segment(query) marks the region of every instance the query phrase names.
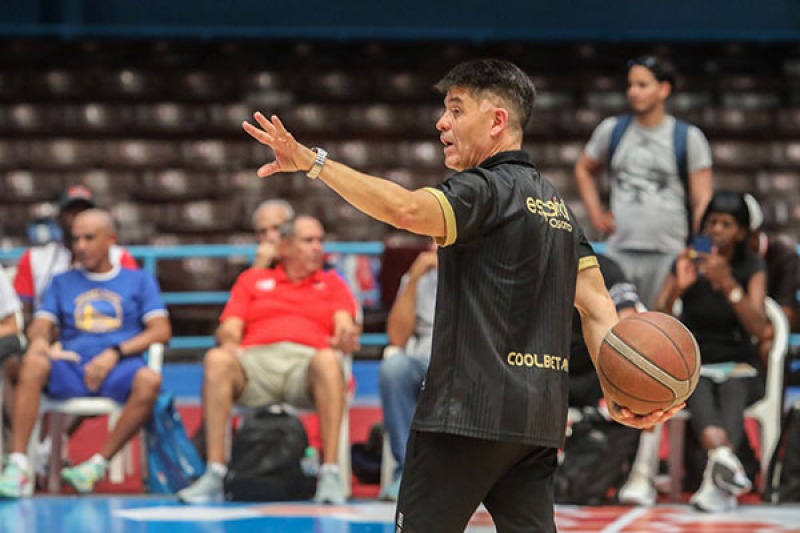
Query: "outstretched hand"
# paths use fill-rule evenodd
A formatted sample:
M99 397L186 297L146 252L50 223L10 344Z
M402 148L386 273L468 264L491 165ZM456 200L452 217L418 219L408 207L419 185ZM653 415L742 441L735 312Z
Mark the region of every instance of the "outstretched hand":
M260 143L270 147L275 152L275 160L260 167L257 172L258 176L263 178L278 173L285 172L306 171L310 169L316 157L315 153L309 148L297 142L276 115L272 115L269 119L260 112L255 112L254 117L260 128L253 125L246 121L242 125L245 131Z
M685 407L685 402L666 410L658 410L646 415L639 415L635 414L626 408L612 401L607 399L607 405L609 414L614 421L627 426L639 429L647 429L665 422L679 412Z

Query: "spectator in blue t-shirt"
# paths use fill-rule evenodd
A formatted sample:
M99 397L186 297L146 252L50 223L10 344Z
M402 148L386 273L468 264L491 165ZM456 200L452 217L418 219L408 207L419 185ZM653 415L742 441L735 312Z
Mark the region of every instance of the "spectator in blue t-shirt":
M128 269L112 264L108 250L116 242L111 214L100 209L89 209L79 214L72 224L72 250L79 266L55 277L43 295L43 300L28 331L29 344L24 358L16 391L12 421L12 443L7 465L0 476L0 497L13 498L32 495L33 489L30 465L25 453L38 412L42 391L57 399L91 396L106 397L124 404L120 418L100 452L77 466L63 469L60 476L80 493L90 492L96 482L104 476L109 461L140 428L148 418L161 384L160 375L147 367L143 354L152 343L166 343L172 334L167 314L155 277L145 271Z

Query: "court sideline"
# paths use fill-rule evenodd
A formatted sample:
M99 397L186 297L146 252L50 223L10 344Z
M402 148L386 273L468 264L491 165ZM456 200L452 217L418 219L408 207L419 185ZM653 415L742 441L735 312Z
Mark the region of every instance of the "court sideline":
M393 504L365 500L342 506L323 506L304 503L276 504L224 504L195 507L182 506L171 497L135 496L105 496L84 497L72 496L43 496L15 501L0 501L0 533L243 533L254 531L268 531L272 533L392 533ZM735 512L716 515L699 514L686 505L660 505L652 508L556 506L557 527L560 532L644 533L648 532L681 533L779 533L800 532L800 505L744 505ZM473 517L467 533L487 533L495 531L485 510L479 510Z

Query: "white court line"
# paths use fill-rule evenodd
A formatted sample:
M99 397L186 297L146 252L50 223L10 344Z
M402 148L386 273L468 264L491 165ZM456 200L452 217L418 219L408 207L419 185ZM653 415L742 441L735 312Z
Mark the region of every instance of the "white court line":
M602 533L619 533L626 527L639 518L650 511L651 508L647 507L635 507L630 512L626 513L602 530Z

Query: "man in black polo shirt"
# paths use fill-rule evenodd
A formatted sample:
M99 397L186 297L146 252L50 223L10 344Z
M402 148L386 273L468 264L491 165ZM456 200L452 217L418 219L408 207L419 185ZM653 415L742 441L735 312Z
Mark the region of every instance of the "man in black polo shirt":
M305 171L310 178L320 178L348 202L374 218L412 232L436 238L439 244L439 273L431 362L412 427L396 516L395 532L462 532L475 508L483 501L500 532L554 531L553 482L557 448L563 445L567 404L570 331L573 302L579 309L588 346L594 358L605 334L618 319L590 246L558 191L538 173L522 147L522 132L531 115L536 91L527 75L510 62L490 59L460 64L435 86L445 95L444 110L436 125L443 143L446 166L458 172L436 187L410 191L389 181L367 175L327 158L325 150L299 145L276 116L254 115L261 129L245 122L242 127L255 139L273 149L276 159L258 169L261 178L280 172ZM679 410L659 411L642 418L617 405L611 405L612 416L620 422L640 429L662 422Z

